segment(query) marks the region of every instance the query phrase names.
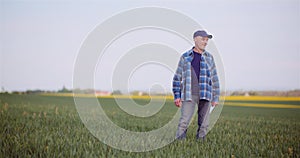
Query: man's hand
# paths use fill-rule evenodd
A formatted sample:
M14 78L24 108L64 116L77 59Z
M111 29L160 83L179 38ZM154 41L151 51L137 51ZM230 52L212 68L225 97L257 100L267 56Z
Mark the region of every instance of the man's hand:
M211 103L212 107L219 105L218 104L218 102L213 102Z
M181 107L182 103L180 98L179 98L174 101L174 102L177 107Z

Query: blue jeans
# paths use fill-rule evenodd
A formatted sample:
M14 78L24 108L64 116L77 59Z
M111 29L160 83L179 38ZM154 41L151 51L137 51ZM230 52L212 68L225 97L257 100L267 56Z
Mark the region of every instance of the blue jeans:
M181 112L181 116L179 120L178 129L176 133L176 138L181 139L185 138L186 136L187 129L190 123L190 122L195 110L195 106L198 105L198 121L197 138L204 138L207 133L207 131L209 124L209 116L210 106L210 102L206 100L199 100L199 96L193 95L191 101L183 101L182 103Z

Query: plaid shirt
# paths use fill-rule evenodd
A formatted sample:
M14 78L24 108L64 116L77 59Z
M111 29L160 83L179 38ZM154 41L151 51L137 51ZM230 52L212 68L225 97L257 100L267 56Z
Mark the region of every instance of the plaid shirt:
M199 83L199 93L200 99L205 99L209 101L216 102L220 101L219 100L220 91L219 86L219 81L215 64L214 60L212 55L206 51L205 50L201 56L200 66ZM181 101L188 100L192 100L191 93L191 63L193 59L194 54L193 53L193 49L191 49L183 54L180 59L176 72L173 78L173 86L174 100L180 98L183 100Z

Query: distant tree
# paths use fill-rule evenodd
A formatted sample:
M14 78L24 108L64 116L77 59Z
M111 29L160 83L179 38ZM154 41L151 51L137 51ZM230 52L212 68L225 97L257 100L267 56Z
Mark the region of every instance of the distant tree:
M251 96L257 96L259 94L255 91L250 91L249 94Z
M61 90L58 90L58 93L69 93L73 91L69 90L68 90L64 85Z
M40 90L26 90L26 92L24 93L29 94L35 94L44 93L44 91Z
M143 93L138 93L141 94L143 96L149 96L149 94L145 92L141 92Z
M239 92L235 91L231 93L231 96L237 96L239 94L237 93Z
M17 91L13 91L12 94L22 94L22 92Z
M141 92L139 91L133 91L132 90L131 95L137 96L141 95Z
M239 91L235 91L231 93L231 96L241 96L245 95L245 92Z
M112 95L122 95L122 92L120 90L116 90L112 92Z

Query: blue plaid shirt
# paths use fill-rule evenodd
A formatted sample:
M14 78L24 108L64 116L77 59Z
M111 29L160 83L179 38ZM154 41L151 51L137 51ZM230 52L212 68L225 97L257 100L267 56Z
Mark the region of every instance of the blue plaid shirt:
M215 64L214 60L212 55L206 51L205 50L201 56L200 66L199 81L199 95L200 99L205 99L209 101L216 102L218 102L220 93L219 81ZM174 100L180 98L182 99L182 101L188 100L192 100L191 83L191 66L192 68L191 63L193 59L194 54L193 53L193 49L191 49L183 54L180 59L176 72L173 78L173 86Z

